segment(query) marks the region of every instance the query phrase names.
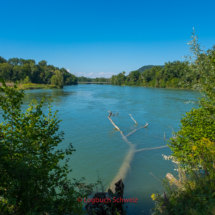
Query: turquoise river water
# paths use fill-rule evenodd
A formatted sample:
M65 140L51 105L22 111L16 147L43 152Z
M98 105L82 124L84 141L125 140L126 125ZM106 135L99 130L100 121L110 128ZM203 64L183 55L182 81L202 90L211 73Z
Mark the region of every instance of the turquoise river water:
M24 110L31 100L35 99L39 101L45 96L53 99L52 106L52 111L59 110L58 117L63 120L60 124L60 130L65 132L65 138L58 148L67 148L68 144L71 142L76 150L71 156L69 165L73 170L68 177L73 178L78 178L85 177L87 182L96 182L98 178L98 173L105 183L107 188L118 173L130 148L129 144L123 139L119 131L115 130L108 118L109 111L120 114L116 117L112 117L113 121L125 135L142 126L148 123L148 128L144 128L139 130L127 137L128 141L135 145L135 149L150 148L164 146L168 143L164 138L164 132L167 140L172 136L172 129L177 132L180 128L180 120L183 114L189 111L194 107L198 107L198 101L199 93L191 90L168 89L104 85L91 85L66 86L62 89L46 90L31 90L25 91L24 106ZM125 190L124 191L124 198L137 198L138 203L127 203L127 211L129 215L150 214L150 210L154 204L151 198L152 193L158 192L162 193L164 189L161 182L151 175L152 174L161 180L168 173L178 176L174 169L174 164L163 159L162 154L167 155L171 155L171 150L167 147L158 149L141 151L135 153L130 158L130 164L127 170L123 170ZM128 114L132 114L133 118L138 122L137 126ZM44 112L48 113L47 105L45 105ZM193 103L186 103L189 101Z

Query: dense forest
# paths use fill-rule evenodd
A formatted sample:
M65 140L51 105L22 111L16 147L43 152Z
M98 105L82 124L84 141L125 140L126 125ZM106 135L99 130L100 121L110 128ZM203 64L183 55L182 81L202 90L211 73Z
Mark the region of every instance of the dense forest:
M112 85L116 85L139 86L154 87L169 88L193 88L192 84L191 84L194 80L199 81L203 80L203 77L197 76L192 76L191 71L194 64L191 64L187 61L175 61L173 62L168 62L164 64L166 65L160 66L149 65L139 68L138 70L132 71L126 76L124 71L118 74L119 75L114 75L110 78L96 78L94 79L86 77L78 77L78 82L111 82ZM208 53L211 51L209 50L206 52ZM201 56L198 57L201 58Z
M14 82L18 81L18 83L29 83L48 84L52 84L61 86L66 85L76 85L78 80L76 76L70 73L64 68L59 69L59 68L52 65L47 65L47 61L43 60L39 62L36 64L35 60L30 59L26 60L21 58L11 58L7 60L0 56L0 77L1 77L7 82Z
M149 66L152 68L146 69L142 72L140 72L140 70L131 71L128 76L125 76L125 72L120 73L117 75L113 75L111 78L111 83L114 85L120 85L139 86L160 87L164 88L166 87L181 88L185 88L185 86L184 85L180 85L180 81L184 78L185 72L190 70L190 67L187 62L173 61L175 62L171 62L165 63L164 67L160 66ZM188 79L187 81L192 81Z
M193 85L191 84L194 80L198 82L202 82L204 78L197 75L192 75L191 71L195 65L196 62L201 61L203 55L199 55L197 59L196 58L194 62L190 63L186 60L182 62L182 61L167 62L164 66L144 66L137 70L129 72L129 75L125 76L125 72L120 73L117 75L113 75L110 80L111 80L111 84L116 85L140 86L156 87L167 88L165 87L178 88L193 88ZM211 51L215 49L206 51L206 55L210 55Z
M147 65L140 68L138 70L132 71L126 76L124 70L123 72L118 74L119 75L114 75L110 78L95 78L95 79L84 77L78 77L78 82L111 82L112 85L119 85L138 86L161 87L186 88L184 84L180 85L180 81L184 78L185 72L190 70L190 67L187 62L173 61L175 62L169 62L162 66ZM191 80L187 78L187 81L191 81Z
M59 68L52 65L47 65L47 61L43 60L36 64L35 60L30 59L26 60L21 58L10 58L8 61L0 56L0 76L7 82L14 82L23 83L52 84L61 87L64 85L75 85L79 82L111 82L112 85L142 86L153 87L159 87L164 88L168 87L175 88L192 88L192 84L193 80L202 81L204 77L196 76L192 76L191 71L194 64L191 64L187 61L180 61L168 62L163 66L156 66L150 65L141 67L138 70L132 71L126 76L124 71L118 74L119 75L114 75L110 78L106 78L102 77L98 78L78 77L70 73L64 68L59 69ZM197 60L201 60L202 55L199 55ZM206 53L210 53L209 49Z
M148 66L144 66L138 69L140 71L138 72L143 72L148 69L152 69L151 68L155 66L153 65L146 65ZM159 66L163 68L164 66L165 65L161 66Z

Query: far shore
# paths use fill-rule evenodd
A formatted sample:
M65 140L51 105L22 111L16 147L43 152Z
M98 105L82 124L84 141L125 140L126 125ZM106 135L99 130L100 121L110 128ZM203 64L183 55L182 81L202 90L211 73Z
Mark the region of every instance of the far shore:
M17 85L18 89L28 90L39 89L60 89L60 88L54 85L48 84L41 84L29 83L27 84L19 84ZM166 89L172 89L187 90L191 90L195 91L195 89L191 88L180 88L168 87L162 88L164 87L156 87L148 86L144 86L138 85L140 86L134 85L128 85L122 84L124 85L112 85L115 86L122 86L139 87L153 88ZM108 81L107 83L101 82L93 83L87 82L80 82L76 84L99 84L101 85L106 84L111 85ZM14 83L5 83L7 86L12 87L14 86ZM0 83L0 86L2 86L2 83ZM64 85L67 86L69 85Z

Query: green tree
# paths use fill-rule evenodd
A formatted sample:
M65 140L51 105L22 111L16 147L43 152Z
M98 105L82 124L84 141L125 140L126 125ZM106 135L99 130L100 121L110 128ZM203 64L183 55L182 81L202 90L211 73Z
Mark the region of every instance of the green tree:
M7 61L7 60L0 56L0 63L6 63Z
M6 63L2 63L1 65L0 63L0 77L7 81L11 80L12 76L12 68L13 68L10 64Z
M192 58L187 57L187 59L190 59L192 77L197 77L193 80L192 84L194 84L194 88L198 90L202 93L203 97L199 103L199 109L193 109L185 115L181 122L182 123L181 130L177 134L177 139L171 139L171 148L174 154L181 162L190 166L195 166L199 163L202 169L203 168L205 176L210 175L215 181L215 174L212 173L211 165L215 162L211 157L213 154L213 147L215 151L214 141L215 143L215 126L214 122L215 106L215 91L214 93L215 85L214 81L215 79L215 69L214 65L215 59L215 50L210 50L206 53L200 50L197 38L199 37L195 36L195 30L192 34L192 41L189 42L190 46L190 50L193 55ZM204 81L200 81L197 76L199 75L204 78ZM209 156L207 150L211 151L211 156ZM195 57L195 61L191 60ZM205 146L202 149L202 144ZM189 73L186 75L190 75L190 71ZM207 165L209 169L206 168ZM210 172L210 174L206 173Z
M123 85L125 82L126 78L124 74L126 73L119 73L116 77L116 84L119 85Z
M112 74L111 80L111 84L114 85L116 84L115 77L117 76L113 75Z
M140 74L139 70L135 70L137 71L131 71L129 74L129 79L132 85L136 85L138 81Z
M29 77L30 76L26 76L26 78L24 80L24 84L28 84L32 82L31 81Z
M47 66L47 61L43 60L39 62L38 65L41 66Z
M20 62L19 62L22 67L24 64L29 64L29 65L33 63L35 66L35 60L31 59L26 60L21 58L20 57Z
M165 183L165 187L168 193L163 196L157 195L152 195L152 198L156 201L155 214L185 214L189 215L198 214L215 214L215 125L214 121L215 109L215 82L215 51L213 48L205 52L201 49L194 31L192 34L192 41L189 42L191 55L186 57L186 61L190 66L189 72L185 72L184 83L187 87L192 86L201 92L203 96L199 101L199 108L194 110L194 108L183 117L181 121L181 130L175 133L175 137L170 139L169 146L173 152L171 158L175 162L179 164L180 181L181 187L177 189ZM188 78L192 78L192 81L187 81ZM202 81L198 77L203 77Z
M43 114L42 109L44 98L39 104L34 99L25 113L21 111L22 100L25 92L16 90L16 88L8 88L1 79L3 85L0 90L3 94L0 95L0 106L3 111L4 122L0 124L0 205L0 213L5 215L14 214L18 215L37 214L61 215L70 214L83 214L83 204L77 201L77 197L87 197L92 189L92 184L85 186L90 189L87 191L81 188L77 188L82 181L74 180L73 184L66 176L71 171L68 166L68 157L75 151L71 144L64 150L56 148L63 138L63 132L58 133L60 120L56 117L57 111L53 116L52 114L50 101L49 104L49 111L48 116Z
M61 88L62 88L64 83L63 82L63 77L62 73L58 70L57 69L54 73L56 74L51 77L51 82L52 84Z
M44 79L46 83L50 84L51 82L51 78L53 74L53 72L48 70L45 71L45 75Z
M40 69L38 65L34 65L32 62L30 65L31 70L29 71L31 71L30 76L30 80L31 78L32 83L40 83L40 80L41 82L39 75L40 77Z
M18 65L20 62L19 58L10 58L8 61L8 63L14 66Z

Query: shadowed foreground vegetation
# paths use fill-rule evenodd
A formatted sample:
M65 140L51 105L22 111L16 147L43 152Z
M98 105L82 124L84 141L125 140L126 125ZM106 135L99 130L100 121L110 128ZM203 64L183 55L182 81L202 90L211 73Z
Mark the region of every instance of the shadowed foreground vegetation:
M94 184L84 185L83 180L69 180L67 174L72 171L67 164L74 150L71 142L66 149L55 149L61 141L62 142L64 133L58 131L60 120L56 117L57 112L52 114L50 101L49 104L49 111L48 115L44 115L42 109L45 97L39 104L36 100L31 100L30 106L24 113L21 109L22 101L25 91L16 89L16 85L13 87L7 87L1 78L2 85L0 88L1 93L0 98L0 106L4 121L0 125L0 214L5 215L9 215L13 214L20 215L62 215L69 214L78 215L84 214L82 202L78 202L76 198L87 198L91 192Z

